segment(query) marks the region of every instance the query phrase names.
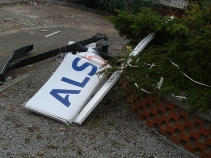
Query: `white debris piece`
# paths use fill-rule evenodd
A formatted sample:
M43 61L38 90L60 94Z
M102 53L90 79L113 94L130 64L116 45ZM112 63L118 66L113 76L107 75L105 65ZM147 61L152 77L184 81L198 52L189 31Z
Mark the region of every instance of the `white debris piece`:
M60 33L62 31L57 31L55 32L45 36L45 38L49 37L56 34Z
M13 77L9 76L5 78L5 82L8 82L12 80L12 78Z

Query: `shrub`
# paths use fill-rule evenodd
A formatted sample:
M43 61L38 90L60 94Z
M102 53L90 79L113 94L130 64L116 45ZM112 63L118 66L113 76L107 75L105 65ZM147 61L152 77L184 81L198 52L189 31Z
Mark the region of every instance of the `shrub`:
M149 1L141 0L96 0L83 0L84 4L89 7L96 8L103 10L107 12L114 13L115 8L116 9L128 12L136 12L138 11L140 7L147 6L152 6L158 1L154 0L147 0Z
M151 32L155 32L155 37L152 41L139 56L135 57L131 64L138 66L138 68L129 66L125 68L122 74L122 79L126 79L130 86L134 91L134 93L142 93L140 88L144 88L153 93L158 93L160 97L162 93L170 93L179 96L184 96L188 99L182 100L190 105L190 110L198 109L208 114L208 111L211 106L211 75L210 77L211 69L211 22L211 3L207 1L206 5L190 4L181 18L174 17L173 21L169 16L162 16L148 8L141 8L139 13L135 14L119 11L118 12L117 16L112 16L109 18L121 36L132 41L138 42ZM157 88L157 84L160 80L161 77L165 78L160 89ZM154 67L150 68L149 64L154 64ZM139 88L135 87L138 85Z
M98 4L98 1L94 0L82 0L82 2L83 2L85 6L93 8L96 8Z

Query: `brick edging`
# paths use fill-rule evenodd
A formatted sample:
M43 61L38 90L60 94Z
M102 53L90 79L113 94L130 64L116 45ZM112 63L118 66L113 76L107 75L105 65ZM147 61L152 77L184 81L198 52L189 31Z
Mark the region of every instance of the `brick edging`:
M153 127L155 124L158 128L158 131L165 135L169 134L171 141L177 144L184 144L184 148L200 157L205 158L211 157L211 122L205 119L194 114L189 113L187 110L177 106L169 101L162 98L160 103L156 106L152 105L155 101L156 97L155 95L145 94L139 99L134 99L131 94L127 96L126 99L127 104L131 104L131 108L133 112L135 112L140 120L145 120L145 122L149 127Z

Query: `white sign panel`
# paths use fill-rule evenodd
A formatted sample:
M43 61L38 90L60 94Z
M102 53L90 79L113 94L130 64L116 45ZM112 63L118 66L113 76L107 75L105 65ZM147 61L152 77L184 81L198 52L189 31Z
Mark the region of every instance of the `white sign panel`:
M96 73L105 70L111 66L103 59L90 47L87 52L79 53L75 55L70 54L70 53L66 55L63 61L56 71L40 90L27 102L26 102L24 106L29 109L36 112L49 117L56 119L65 123L72 123L73 121L76 123L82 124L83 122L97 105L101 100L117 81L119 79L120 75L123 70L119 70L113 73L111 77L106 81L106 76L102 74L99 77ZM139 54L145 47L154 37L154 33L150 34L141 41L131 53L129 56L135 56ZM132 59L130 57L127 61L129 65ZM124 65L121 66L124 67Z
M99 90L95 95L87 104L83 109L78 115L74 121L76 123L82 124L83 122L97 105L101 100L113 86L118 80L123 70L117 70L119 71L115 71L112 75ZM136 47L131 53L129 56L135 56L139 54L145 47L154 37L154 34L152 33L145 37ZM128 65L132 59L129 58L127 62L128 62ZM124 65L121 66L124 67Z
M102 79L103 75L99 76L96 74L99 70L103 70L99 64L92 63L88 60L72 54L67 54L62 63L51 77L45 84L29 101L25 103L25 107L31 110L56 119L66 123L68 122L71 123L86 103L93 93L95 89Z

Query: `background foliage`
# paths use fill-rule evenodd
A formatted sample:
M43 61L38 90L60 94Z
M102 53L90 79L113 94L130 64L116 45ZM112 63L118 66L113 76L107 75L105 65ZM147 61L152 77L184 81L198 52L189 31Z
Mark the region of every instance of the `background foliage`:
M132 41L138 42L150 33L155 32L155 37L143 52L139 56L134 58L131 64L139 67L131 67L129 66L125 68L122 75L122 79L127 79L127 81L135 93L142 93L141 88L143 88L153 93L170 93L176 95L188 97L184 101L190 105L190 110L198 109L206 113L211 107L211 86L211 74L211 8L211 4L210 1L199 4L190 4L181 18L176 17L172 20L170 16L162 16L148 8L141 8L138 13L130 13L119 10L117 16L110 16L110 20L118 31L121 36ZM157 87L157 82L159 82L162 76L164 80L160 90ZM209 86L204 86L191 81L192 78L195 81L208 85ZM150 64L157 65L151 68L150 69ZM191 79L186 77L184 74L188 75ZM128 57L119 57L123 59ZM114 67L114 69L118 69L118 67Z
M155 0L147 0L149 1L141 0L83 0L84 4L89 7L96 8L110 13L114 13L115 8L116 9L128 12L136 12L138 11L140 7L147 6L149 7L154 5L157 1Z

